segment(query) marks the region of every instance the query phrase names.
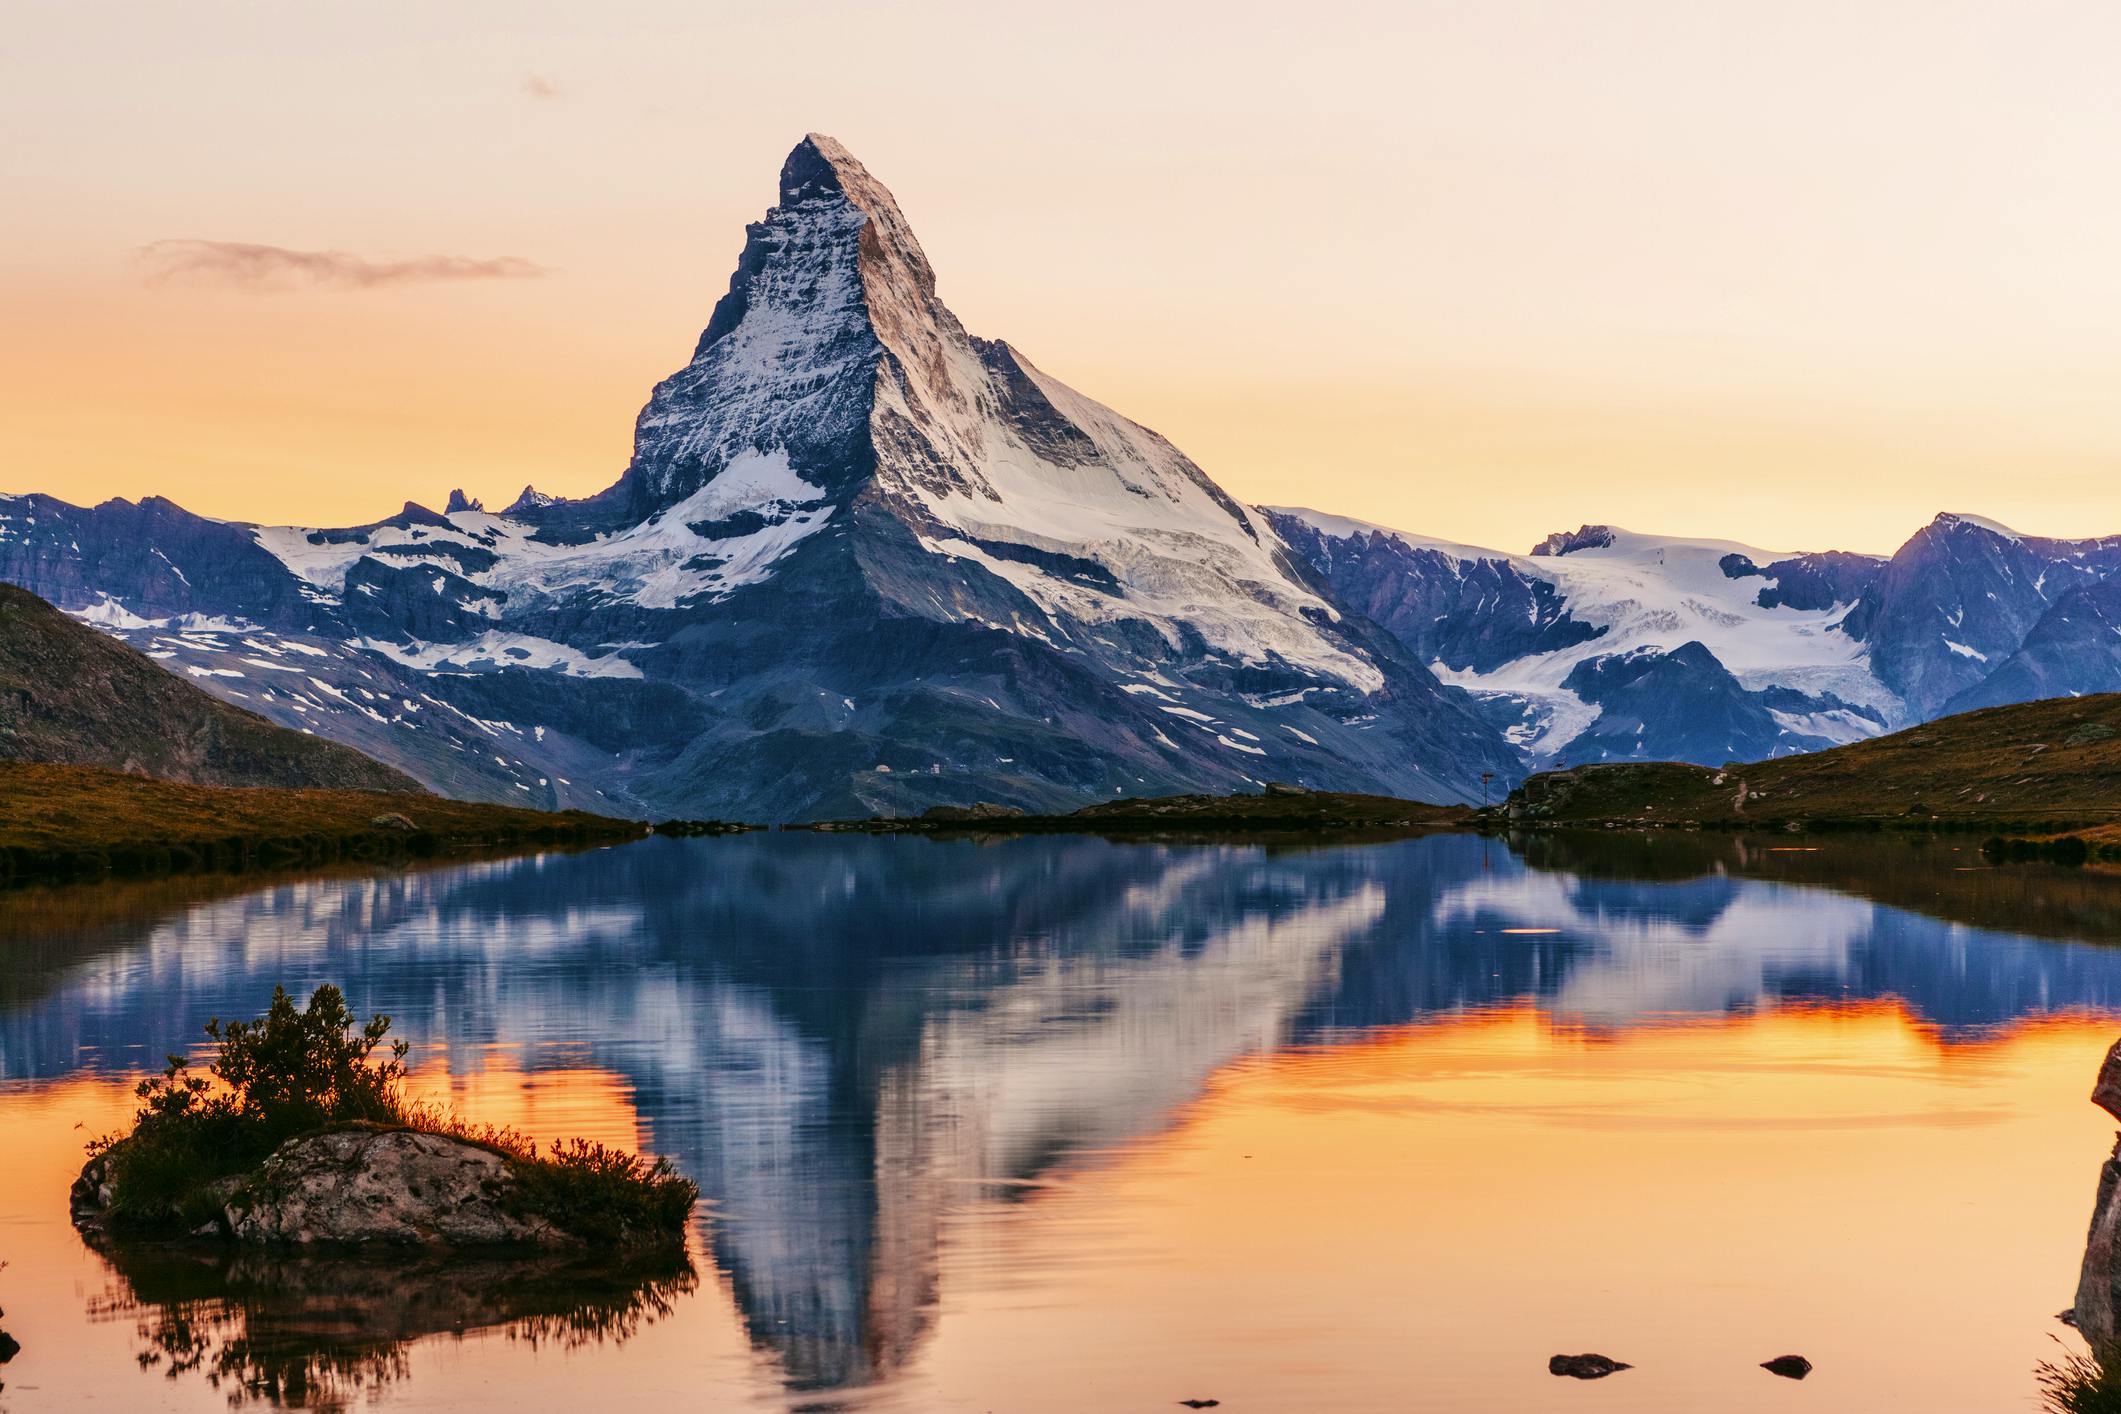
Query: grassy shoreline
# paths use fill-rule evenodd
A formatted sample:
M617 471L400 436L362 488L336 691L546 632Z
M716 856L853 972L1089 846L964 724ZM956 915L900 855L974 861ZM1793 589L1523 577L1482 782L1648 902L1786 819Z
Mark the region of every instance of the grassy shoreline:
M1858 830L1975 833L1996 838L2009 856L2066 848L2081 859L2121 857L2121 693L2089 697L2050 699L1966 713L1825 751L1712 768L1675 762L1601 763L1536 774L1512 792L1504 806L1481 814L1482 826L1509 830L1659 828L1810 832Z
M917 817L879 817L788 825L783 829L830 833L908 834L940 836L1044 834L1090 834L1119 837L1212 836L1216 835L1345 837L1354 833L1380 838L1466 826L1475 816L1470 807L1438 805L1388 796L1275 787L1262 794L1186 795L1116 799L1059 815L1028 814L994 806L936 807Z
M207 872L235 872L497 852L545 846L584 846L640 838L645 824L577 811L550 812L394 792L185 785L92 767L0 762L0 884Z

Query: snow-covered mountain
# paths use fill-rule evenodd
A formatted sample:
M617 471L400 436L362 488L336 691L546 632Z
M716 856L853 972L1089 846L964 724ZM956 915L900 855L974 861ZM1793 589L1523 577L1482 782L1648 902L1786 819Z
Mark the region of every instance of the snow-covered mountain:
M1972 516L1940 515L1893 556L1781 552L1585 525L1520 555L1453 544L1317 513L1241 506L1165 439L1058 383L1008 344L970 336L937 296L935 275L894 198L836 142L814 135L797 146L687 364L656 387L638 418L633 459L609 490L579 501L525 491L499 513L462 496L351 528L265 527L203 518L160 498L80 508L43 495L0 496L0 577L32 589L219 695L289 726L345 742L451 795L618 811L798 818L990 801L1061 810L1118 794L1247 789L1272 779L1449 801L1562 760L1683 758L1712 764L1820 748L1968 706L2121 686L2121 540L2041 541Z
M2079 541L2035 539L1974 515L1940 514L1889 559L1843 552L1783 553L1722 541L1656 537L1598 525L1550 536L1526 556L1453 544L1304 509L1269 509L1268 520L1347 606L1380 622L1447 682L1468 688L1534 766L1611 759L1681 759L1713 764L1818 749L1962 709L2121 686L2121 577L2121 537Z
M658 385L638 418L634 459L610 490L578 502L526 492L498 515L462 497L348 529L270 528L205 520L160 499L77 508L41 495L0 499L0 574L132 641L215 692L290 725L344 740L450 793L614 809L788 818L990 800L1061 809L1121 793L1245 789L1270 778L1447 800L1478 796L1482 771L1514 777L1520 759L1461 694L1367 618L1346 613L1261 514L1236 503L1169 442L1049 378L1008 344L970 337L937 296L933 271L892 196L832 139L810 136L786 160L777 205L751 228L737 268L687 366Z

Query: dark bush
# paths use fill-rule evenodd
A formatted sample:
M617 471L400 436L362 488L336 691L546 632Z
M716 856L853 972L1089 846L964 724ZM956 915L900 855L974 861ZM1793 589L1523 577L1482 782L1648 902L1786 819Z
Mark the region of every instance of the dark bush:
M697 1200L697 1186L674 1173L667 1159L648 1159L578 1138L552 1145L546 1158L518 1162L519 1194L527 1209L544 1215L557 1225L601 1245L615 1245L651 1233L680 1231Z
M2103 1360L2097 1351L2089 1355L2068 1352L2057 1362L2042 1361L2035 1372L2040 1394L2040 1408L2050 1414L2121 1414L2121 1375L2110 1362L2112 1351Z
M170 1056L162 1076L142 1080L136 1091L141 1100L131 1137L108 1136L91 1143L91 1152L108 1156L114 1220L149 1224L201 1218L214 1205L208 1189L217 1179L248 1171L289 1138L340 1122L401 1123L405 1114L399 1093L406 1043L391 1044L386 1061L373 1059L391 1023L387 1016L375 1015L358 1028L338 987L318 987L306 1007L298 1011L283 987L277 987L267 1015L253 1022L210 1020L204 1030L219 1046L208 1076L194 1075L184 1057Z
M162 1075L142 1081L132 1134L99 1138L88 1149L103 1161L112 1196L107 1215L116 1227L190 1231L213 1219L227 1196L225 1181L250 1172L289 1139L339 1125L368 1123L445 1134L501 1153L516 1175L519 1203L565 1230L609 1246L681 1234L698 1192L663 1159L649 1159L579 1139L553 1145L547 1156L515 1131L468 1125L438 1107L409 1104L401 1093L407 1042L386 1042L391 1018L378 1014L358 1023L337 986L324 985L299 1009L280 986L265 1016L254 1021L207 1022L218 1051L205 1076L194 1074L183 1057L171 1056Z

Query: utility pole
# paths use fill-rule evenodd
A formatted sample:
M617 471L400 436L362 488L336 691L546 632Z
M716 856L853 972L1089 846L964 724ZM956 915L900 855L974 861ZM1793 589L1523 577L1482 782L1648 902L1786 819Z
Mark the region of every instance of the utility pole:
M1491 771L1482 771L1481 778L1483 789L1483 809L1488 808L1490 801L1490 784L1495 774Z

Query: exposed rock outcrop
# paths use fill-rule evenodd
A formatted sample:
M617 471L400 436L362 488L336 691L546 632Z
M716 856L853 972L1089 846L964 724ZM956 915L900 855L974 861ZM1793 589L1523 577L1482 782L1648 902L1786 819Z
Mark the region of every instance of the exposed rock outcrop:
M510 1199L516 1181L500 1153L459 1139L430 1133L349 1129L293 1140L279 1148L232 1197L224 1212L229 1233L239 1241L302 1244L326 1243L399 1245L575 1247L582 1241L541 1217L520 1212Z
M2082 1263L2074 1310L2075 1324L2092 1347L2111 1346L2121 1335L2121 1324L2115 1314L2121 1307L2121 1292L2117 1292L2115 1257L2117 1230L2121 1230L2121 1201L2117 1201L2117 1190L2121 1190L2121 1135L2117 1135L2116 1149L2102 1165ZM2121 1041L2117 1041L2106 1055L2090 1098L2102 1108L2121 1120Z
M1556 1354L1549 1359L1549 1371L1552 1375L1583 1380L1601 1379L1616 1372L1633 1368L1630 1364L1596 1353L1573 1354Z

